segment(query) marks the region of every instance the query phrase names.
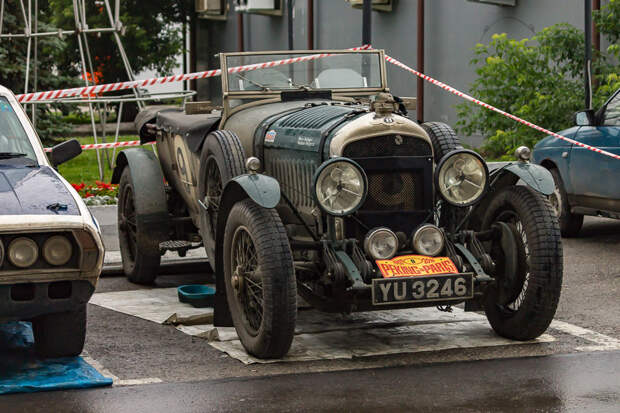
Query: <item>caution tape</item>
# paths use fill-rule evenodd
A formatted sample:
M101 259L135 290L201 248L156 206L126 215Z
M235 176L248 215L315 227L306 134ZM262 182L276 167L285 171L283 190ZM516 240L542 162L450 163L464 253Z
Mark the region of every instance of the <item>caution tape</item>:
M109 143L93 144L81 145L82 150L108 149L112 148L123 147L131 147L147 145L152 145L156 142L142 143L139 140L135 141L128 141ZM44 151L47 152L51 152L53 148L45 148Z
M149 86L189 80L197 80L221 76L221 69L183 74L149 79L120 82L108 84L88 86L44 92L34 92L15 96L20 103L28 103L38 101L52 100L71 97L83 97L116 91ZM279 66L315 60L335 55L336 53L322 53L312 55L302 56L274 61L247 65L229 68L227 73L238 73ZM351 51L357 51L371 49L370 45L363 46L349 49Z
M570 143L590 150L610 157L615 159L620 160L620 156L598 148L582 143L546 129L495 107L472 97L448 85L422 73L389 56L386 56L386 61L405 70L410 72L434 85L473 103L500 114L526 126Z
M17 96L18 102L25 103L43 100L56 99L68 97L95 95L108 92L127 89L188 80L194 80L220 76L222 72L221 69L142 80L131 81L61 90L23 94ZM493 111L524 125L567 142L610 157L620 160L620 156L598 148L582 143L546 129L479 100L446 84L420 72L410 67L396 59L386 55L385 58L387 62L403 69L423 79L428 82L475 104ZM228 73L236 73L314 60L332 56L338 53L323 53L317 54L235 67L228 69ZM82 150L111 148L121 146L140 146L140 141L120 142L122 143L84 145ZM372 48L369 44L360 47L348 49L352 51L367 50Z

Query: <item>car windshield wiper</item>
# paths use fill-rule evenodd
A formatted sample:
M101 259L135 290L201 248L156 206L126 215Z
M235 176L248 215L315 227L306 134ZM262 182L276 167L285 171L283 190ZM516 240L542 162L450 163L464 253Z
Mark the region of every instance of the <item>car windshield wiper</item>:
M23 153L9 152L0 152L0 159L9 159L25 157L28 155Z
M272 90L268 87L264 85L250 79L244 76L239 73L236 73L234 74L243 80L244 80L256 86L261 88L264 91L270 91Z

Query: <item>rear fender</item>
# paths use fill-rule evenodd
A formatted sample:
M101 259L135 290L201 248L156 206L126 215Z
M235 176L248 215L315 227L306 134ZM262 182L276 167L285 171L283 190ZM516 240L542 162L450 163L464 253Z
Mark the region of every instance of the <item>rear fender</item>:
M134 188L140 188L140 191L135 191L134 198L136 211L139 211L139 219L145 220L147 224L153 228L159 228L163 237L168 236L168 226L169 222L166 193L164 183L164 177L158 160L153 152L142 148L132 148L120 152L117 159L111 182L117 185L125 168L130 168L132 184Z
M227 302L224 278L223 247L226 224L231 209L238 202L248 198L253 200L257 204L265 208L273 208L279 203L281 194L277 180L268 176L259 174L246 174L234 178L227 183L223 191L218 211L216 233L215 269L216 281L216 290L214 310L214 326L233 326L229 307Z

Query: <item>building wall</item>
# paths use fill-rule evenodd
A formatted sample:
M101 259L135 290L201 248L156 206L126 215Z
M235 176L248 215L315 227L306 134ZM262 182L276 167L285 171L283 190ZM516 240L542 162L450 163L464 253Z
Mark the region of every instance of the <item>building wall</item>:
M475 68L469 64L473 55L472 50L476 43L488 43L494 33L507 33L509 37L520 39L531 36L545 27L558 23L567 22L583 30L584 24L584 0L517 0L517 7L504 7L461 0L425 0L426 29L425 73L466 92L468 86L475 78ZM417 0L395 0L392 13L372 12L372 41L374 48L384 48L387 53L409 65L416 67ZM351 7L343 0L315 0L315 49L329 49L348 48L360 45L362 34L362 11ZM221 51L237 51L237 15L231 10L226 21L200 20L198 31L198 70L219 67L219 61L212 56ZM244 15L245 47L247 51L288 49L286 9L283 16ZM426 82L425 87L425 120L438 120L454 125L457 120L455 105L462 101L458 98ZM388 81L393 93L403 96L417 95L416 79L410 74L392 66L388 70ZM305 49L307 45L307 0L295 0L294 19L294 49ZM204 98L216 99L219 93L219 80L199 82L199 95ZM470 137L470 144L480 144L480 137ZM602 0L603 6L609 0Z

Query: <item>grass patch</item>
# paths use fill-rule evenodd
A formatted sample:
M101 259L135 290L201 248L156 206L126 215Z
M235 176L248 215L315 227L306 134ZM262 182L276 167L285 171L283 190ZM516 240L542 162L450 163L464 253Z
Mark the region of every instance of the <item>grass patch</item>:
M94 185L96 181L100 180L99 171L97 160L97 151L93 150L85 150L81 155L70 161L58 167L59 171L70 183L78 184L83 183L87 185ZM113 170L107 166L106 150L111 158L114 149L99 150L102 161L104 172L104 177L103 182L110 182ZM83 145L94 143L94 137L84 137L82 138L76 138ZM118 142L139 140L138 136L120 136ZM143 147L153 151L152 144ZM115 164L115 158L112 163L112 168ZM110 143L110 137L106 140ZM121 150L117 150L117 155ZM129 148L121 148L124 150Z

